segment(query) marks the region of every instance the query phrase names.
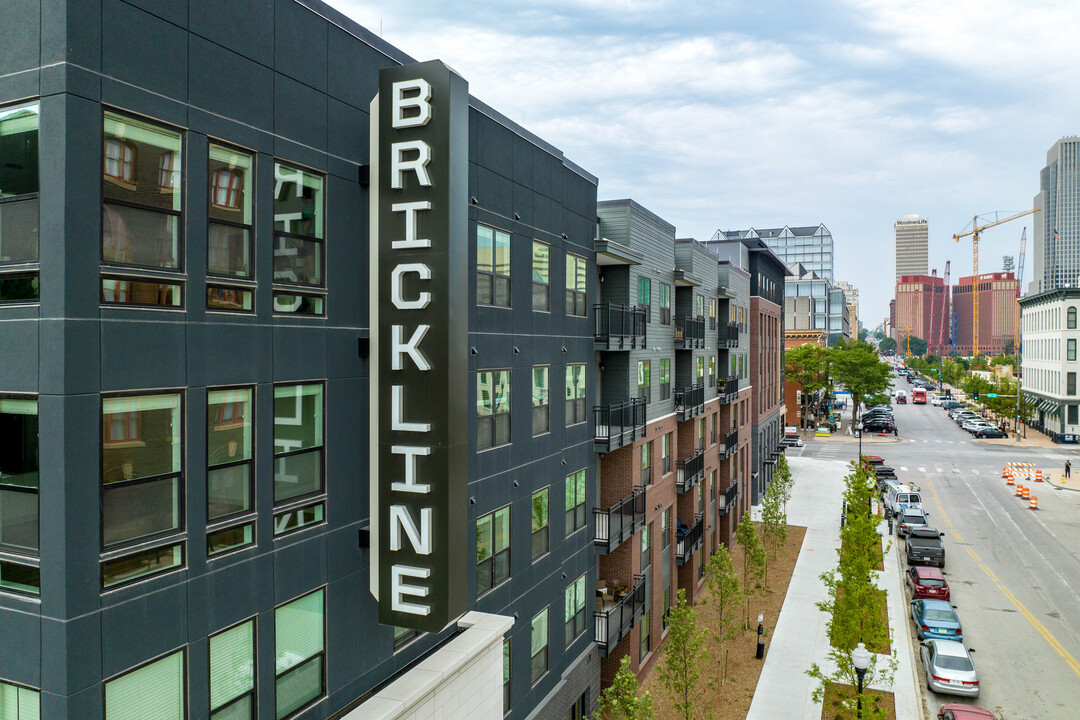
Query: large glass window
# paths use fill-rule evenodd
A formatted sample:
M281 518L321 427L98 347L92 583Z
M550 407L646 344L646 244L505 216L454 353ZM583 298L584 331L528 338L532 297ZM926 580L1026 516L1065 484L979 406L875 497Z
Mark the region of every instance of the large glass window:
M567 647L585 631L586 614L585 610L586 574L583 574L565 589L565 643Z
M532 432L534 436L549 432L550 424L549 368L545 366L537 366L532 368Z
M288 506L287 511L274 513L274 534L278 535L323 521L323 500L306 502L325 492L324 473L324 386L320 383L274 386L274 507ZM297 507L297 503L304 503L303 507Z
M255 680L255 619L241 623L209 637L209 672L211 720L252 720L256 717Z
M668 400L671 396L671 390L670 358L661 358L659 361L659 368L660 400Z
M0 681L0 719L5 720L38 720L40 715L40 692L35 690Z
M531 625L531 680L534 684L548 671L548 656L549 634L548 624L550 608L546 607L533 617Z
M648 569L651 565L651 537L653 530L653 523L648 523L644 529L640 537L640 574L645 574Z
M532 559L535 560L548 552L550 531L549 524L549 488L545 488L532 494Z
M534 240L532 246L533 251L532 266L532 310L537 311L550 311L550 245Z
M504 714L509 712L511 704L511 672L512 668L511 657L511 638L506 638L503 644L503 708Z
M643 615L641 621L639 656L639 662L643 660L650 651L651 647L650 637L651 615L650 611L646 610Z
M660 283L659 288L659 297L660 319L660 324L670 325L672 322L671 296L672 286L666 283Z
M105 720L185 720L186 715L185 702L185 652L181 650L149 663L105 683Z
M586 470L582 469L567 476L565 493L566 499L566 531L568 535L585 526L586 520L586 509L585 505L586 495Z
M118 270L178 273L184 270L183 245L183 134L178 130L105 111L104 121L102 244L102 263L114 273ZM183 302L179 283L129 282L114 274L108 277L103 274L101 301L106 304L117 304L177 307Z
M37 555L39 532L38 470L39 466L37 402L36 398L0 397L0 549L11 553ZM4 586L0 576L0 587Z
M273 307L275 313L324 315L324 295L313 291L325 287L324 224L324 176L275 161L273 279L275 286Z
M646 403L651 402L651 360L639 360L637 363L637 397L645 399Z
M508 579L510 575L510 507L506 506L477 519L477 597Z
M1077 311L1076 307L1069 307L1067 310L1067 329L1077 329Z
M1076 394L1076 372L1068 372L1066 375L1067 382L1066 383L1066 394L1071 396Z
M1076 339L1067 339L1067 361L1076 361L1076 347L1077 343Z
M510 234L481 224L477 226L477 304L510 307L511 302L510 287Z
M207 272L209 279L207 293L207 308L213 310L254 312L253 198L254 158L251 154L220 145L211 143L208 152L208 209Z
M109 560L124 547L160 538L163 542L184 530L183 482L182 397L178 392L152 395L108 397L102 399L101 545ZM153 562L146 562L145 550L128 562L105 562L103 584L109 586L168 569L182 562L182 552L176 553L174 545L165 552L150 551Z
M482 450L507 444L511 441L510 410L511 370L484 370L477 373L477 449Z
M671 471L671 458L673 433L666 433L662 438L662 473L665 475Z
M253 462L254 429L253 390L249 388L207 390L207 498L208 554L213 555L252 543L254 539Z
M641 473L640 478L642 486L647 486L651 484L651 467L652 441L647 441L641 445L641 463L640 461Z
M638 305L645 307L645 316L646 322L651 321L651 279L646 277L638 277L637 296Z
M586 396L585 373L586 369L584 364L575 364L566 366L566 377L565 381L566 393L565 425L569 426L581 423L586 421Z
M585 258L567 253L566 258L566 275L565 279L566 291L566 315L585 317L587 313L586 309L587 265Z
M35 103L0 108L0 303L31 302L39 300L39 287L37 267L39 256L39 180L38 155L39 106Z
M324 590L320 589L276 608L275 613L275 692L277 720L281 720L322 696L325 692L324 669L324 617L325 613Z

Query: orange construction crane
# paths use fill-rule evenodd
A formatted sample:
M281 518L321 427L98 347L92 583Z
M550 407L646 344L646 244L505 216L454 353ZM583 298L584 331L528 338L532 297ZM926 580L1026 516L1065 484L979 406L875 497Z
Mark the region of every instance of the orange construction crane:
M973 217L972 230L954 235L953 239L958 242L961 238L971 235L973 243L973 336L972 355L976 357L979 353L979 298L978 245L981 233L987 229L1036 212L1040 211L1040 207L1014 214L1006 218L986 223L980 226L978 216Z
M1017 286L1014 325L1014 356L1019 357L1020 351L1020 339L1021 331L1020 327L1021 317L1021 310L1019 301L1022 293L1021 288L1024 270L1024 263L1026 247L1026 225L1022 233L1018 263Z

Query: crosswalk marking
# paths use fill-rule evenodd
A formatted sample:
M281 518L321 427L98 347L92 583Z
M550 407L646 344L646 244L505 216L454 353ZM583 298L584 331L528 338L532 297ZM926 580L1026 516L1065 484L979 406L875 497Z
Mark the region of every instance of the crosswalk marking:
M972 468L972 472L973 474L978 475L979 473L980 472L976 469Z
M925 473L926 471L925 467L919 467L918 470L920 472Z
M905 466L903 466L900 468L902 472L907 472L908 470L909 469Z
M954 467L953 469L952 467L952 472L955 474L960 474L960 470L959 469Z
M943 469L941 468L936 468L936 472L938 473L942 473L943 471Z

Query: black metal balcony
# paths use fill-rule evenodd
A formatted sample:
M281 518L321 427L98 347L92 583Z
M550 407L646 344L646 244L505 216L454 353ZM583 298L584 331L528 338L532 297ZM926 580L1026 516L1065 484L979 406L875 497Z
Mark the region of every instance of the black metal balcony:
M727 323L721 325L718 329L718 333L717 337L718 343L718 348L734 348L738 347L739 333L738 323Z
M597 452L605 453L623 447L644 435L646 418L646 402L644 398L637 398L615 404L594 407L594 445Z
M717 386L718 399L721 404L730 403L736 399L739 391L738 384L738 376L718 377Z
M594 508L595 529L594 546L600 554L609 554L625 541L632 537L636 531L644 526L645 516L645 487L636 485L632 494L607 509Z
M734 428L724 437L724 447L723 458L726 459L730 457L737 450L739 439L739 432L738 428Z
M678 566L683 566L703 544L704 538L704 513L697 513L694 524L688 528L684 526L677 527L675 556Z
M723 498L723 502L718 510L718 515L725 515L733 507L737 500L739 495L739 486L738 479L735 479L725 492Z
M680 421L689 420L703 413L705 400L704 383L685 388L676 388L674 395L674 407Z
M705 344L705 319L684 315L675 317L674 328L674 345L676 349L703 349Z
M601 351L643 349L646 345L646 333L647 321L645 308L638 306L634 307L611 303L594 304L595 327L594 332L594 348Z
M600 657L606 657L613 650L642 616L645 610L646 600L646 575L634 575L634 585L625 596L615 601L614 605L594 612L594 639L597 644Z
M704 473L704 451L699 449L687 458L676 462L676 489L678 493L683 493L689 491L703 479Z

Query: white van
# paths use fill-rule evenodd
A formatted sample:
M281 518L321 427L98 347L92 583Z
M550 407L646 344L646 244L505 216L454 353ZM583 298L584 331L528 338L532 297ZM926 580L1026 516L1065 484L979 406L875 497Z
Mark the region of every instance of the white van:
M916 508L920 509L923 507L920 493L916 491L907 485L895 485L891 484L887 487L885 503L886 514L896 516L900 514L905 508Z

